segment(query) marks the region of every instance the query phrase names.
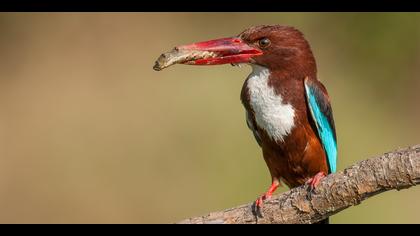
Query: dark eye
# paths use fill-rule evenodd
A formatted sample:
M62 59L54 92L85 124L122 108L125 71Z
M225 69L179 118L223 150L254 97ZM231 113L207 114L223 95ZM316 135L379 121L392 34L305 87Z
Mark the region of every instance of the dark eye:
M269 46L271 43L269 39L267 38L263 38L261 39L260 39L258 43L261 48L265 48Z

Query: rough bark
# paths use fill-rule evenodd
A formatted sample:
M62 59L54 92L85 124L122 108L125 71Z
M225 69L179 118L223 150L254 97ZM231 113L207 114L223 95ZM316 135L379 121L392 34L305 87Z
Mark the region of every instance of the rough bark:
M360 204L363 200L383 192L393 189L400 190L414 186L420 182L420 144L406 149L402 149L386 153L381 156L362 161L340 172L327 176L312 193L307 186L298 187L279 195L275 196L271 199L265 202L262 209L256 211L254 203L248 204L225 210L208 214L204 216L189 218L178 223L187 224L250 224L281 223L315 223L339 212L351 206Z

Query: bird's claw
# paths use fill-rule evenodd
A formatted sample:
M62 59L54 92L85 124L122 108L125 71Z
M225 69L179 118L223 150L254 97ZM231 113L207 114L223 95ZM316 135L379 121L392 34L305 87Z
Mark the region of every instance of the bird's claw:
M256 200L255 205L259 208L261 208L263 206L264 202L264 200L268 200L271 199L272 195L268 193L265 193Z
M319 184L321 180L322 179L327 176L326 175L324 172L320 172L318 173L313 177L308 180L307 180L305 184L310 186L311 191L315 189Z
M280 182L278 180L274 180L272 183L272 184L266 193L259 197L255 202L255 206L259 208L261 208L263 205L264 200L267 200L271 198L275 190L280 186Z

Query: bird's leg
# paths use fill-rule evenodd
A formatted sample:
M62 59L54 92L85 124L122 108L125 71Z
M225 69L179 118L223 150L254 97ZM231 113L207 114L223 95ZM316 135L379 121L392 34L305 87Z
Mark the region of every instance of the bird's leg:
M318 186L322 178L326 177L326 174L323 172L318 172L315 176L306 181L306 183L304 184L310 185L311 189L312 190Z
M258 207L262 207L263 205L263 201L272 197L272 195L275 191L280 185L280 181L277 179L273 179L272 183L269 189L268 189L266 193L261 196L256 200L255 205Z

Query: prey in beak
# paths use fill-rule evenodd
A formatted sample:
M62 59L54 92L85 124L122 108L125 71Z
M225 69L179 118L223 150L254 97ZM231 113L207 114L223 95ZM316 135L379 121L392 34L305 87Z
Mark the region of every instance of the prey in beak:
M232 37L230 38L224 38L185 45L176 47L171 51L163 54L157 59L153 68L154 70L159 71L172 65L176 64L199 65L211 65L230 64L234 65L242 63L248 63L252 62L252 58L263 54L261 50L250 46L241 39L237 37Z

